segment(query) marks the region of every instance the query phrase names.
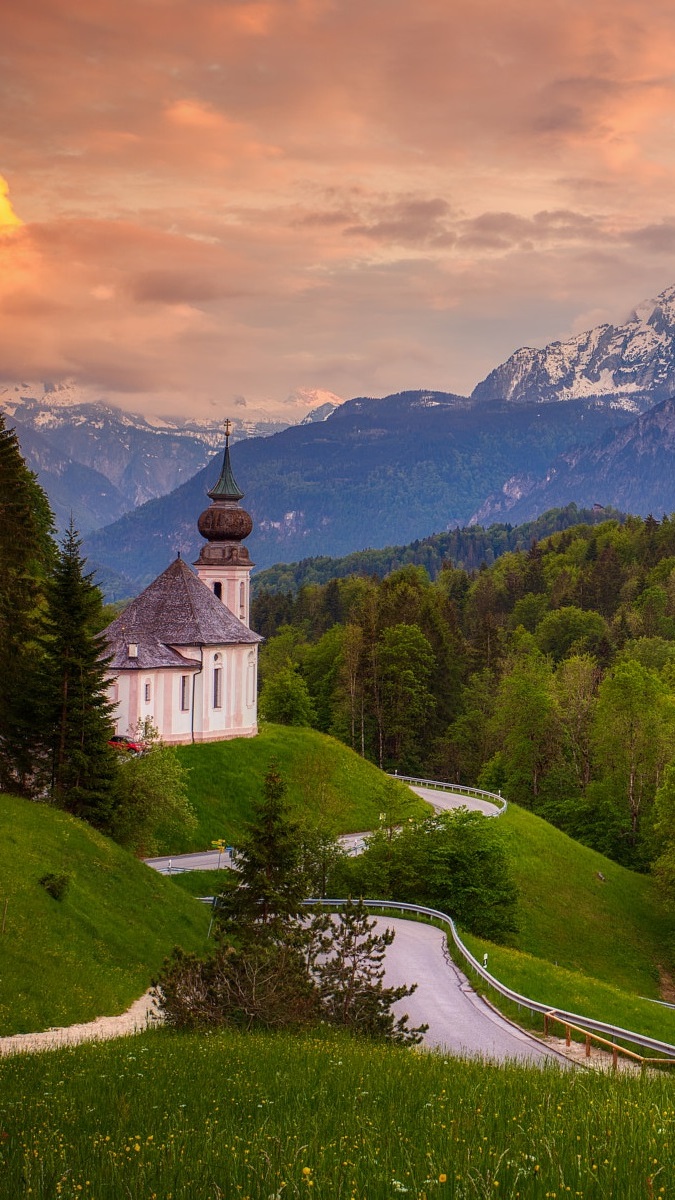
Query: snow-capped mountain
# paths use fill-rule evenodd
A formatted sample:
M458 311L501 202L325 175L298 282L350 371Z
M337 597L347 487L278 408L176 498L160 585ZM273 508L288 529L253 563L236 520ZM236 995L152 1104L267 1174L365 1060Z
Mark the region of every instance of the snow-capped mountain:
M556 341L541 349L521 348L492 372L473 390L472 399L479 402L491 399L504 399L514 403L531 402L545 403L578 399L592 399L639 414L675 393L675 287L669 287L653 300L645 301L636 308L625 324L617 326L604 324L564 341Z
M81 533L109 523L138 505L168 493L199 471L224 444L224 418L188 418L146 416L120 409L72 380L59 383L0 383L0 409L5 415L7 423L15 428L27 463L36 472L47 492L59 526L63 529L72 514ZM314 400L308 395L291 414L292 421L252 418L250 414L232 417L232 441L268 436L286 428L318 401L320 409L324 399L323 393Z

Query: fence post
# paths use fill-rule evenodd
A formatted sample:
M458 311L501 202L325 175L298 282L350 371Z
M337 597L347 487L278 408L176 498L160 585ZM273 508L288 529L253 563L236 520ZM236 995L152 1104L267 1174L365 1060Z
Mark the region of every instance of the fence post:
M618 1062L618 1049L616 1045L613 1045L613 1068L615 1072L617 1070Z
M586 1034L585 1043L585 1054L588 1059L591 1055L591 1036L588 1034Z
M565 1025L566 1047L570 1048L571 1042L571 1031L569 1025Z

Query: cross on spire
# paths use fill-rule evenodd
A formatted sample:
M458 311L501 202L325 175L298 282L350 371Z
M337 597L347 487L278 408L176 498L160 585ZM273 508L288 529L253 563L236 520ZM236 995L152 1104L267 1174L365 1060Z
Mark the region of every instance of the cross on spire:
M229 439L231 432L232 424L229 418L226 418L224 425L224 429L227 443L229 443Z

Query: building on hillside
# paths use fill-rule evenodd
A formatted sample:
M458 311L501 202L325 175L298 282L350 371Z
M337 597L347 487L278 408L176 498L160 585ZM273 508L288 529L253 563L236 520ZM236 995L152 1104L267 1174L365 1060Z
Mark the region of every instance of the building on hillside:
M196 573L179 555L105 631L111 659L109 696L114 705L115 733L132 736L140 722L151 721L167 744L198 742L257 735L257 679L258 645L263 639L249 628L251 559L243 542L253 528L251 517L239 504L243 496L235 481L229 458L229 421L220 479L208 493L211 503L198 519L198 529L206 540L195 563Z

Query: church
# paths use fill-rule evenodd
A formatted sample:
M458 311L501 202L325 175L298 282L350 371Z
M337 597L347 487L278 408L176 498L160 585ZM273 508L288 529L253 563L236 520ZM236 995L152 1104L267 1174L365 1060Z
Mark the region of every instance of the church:
M230 462L228 420L222 467L218 481L208 493L211 503L198 519L198 530L206 540L192 569L180 556L138 596L104 632L111 660L109 698L114 707L115 734L133 737L139 723L149 720L166 743L179 744L257 735L257 682L258 648L262 638L250 629L250 574L253 564L243 542L254 527L250 515L239 505L244 496L236 484Z

